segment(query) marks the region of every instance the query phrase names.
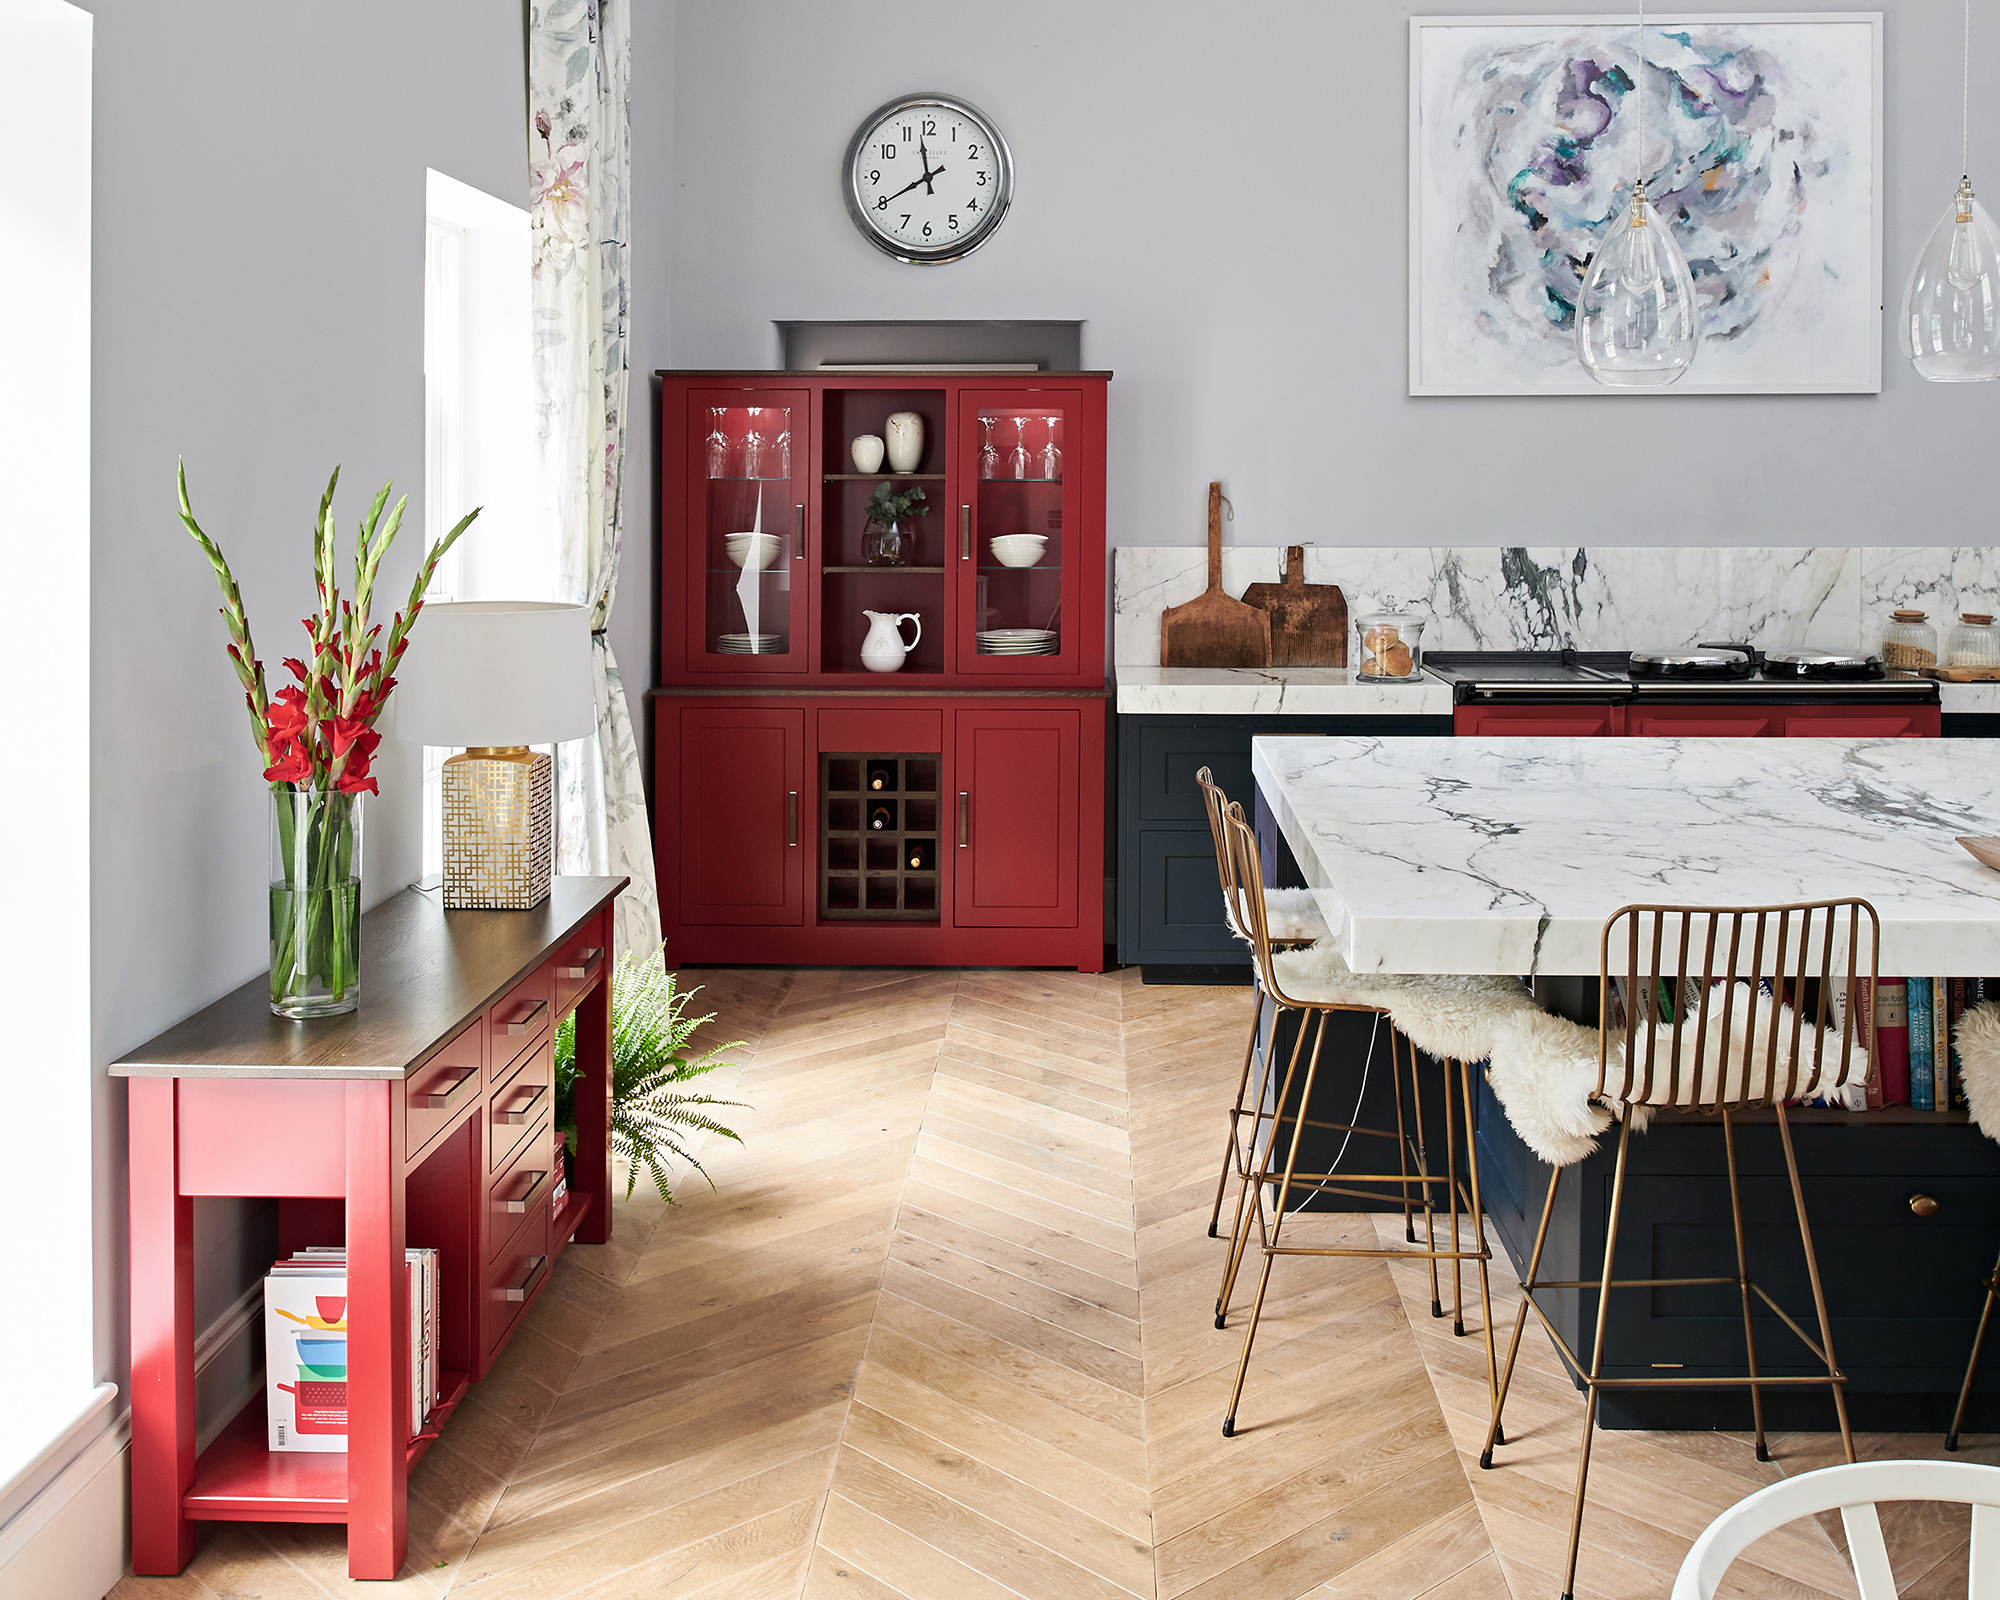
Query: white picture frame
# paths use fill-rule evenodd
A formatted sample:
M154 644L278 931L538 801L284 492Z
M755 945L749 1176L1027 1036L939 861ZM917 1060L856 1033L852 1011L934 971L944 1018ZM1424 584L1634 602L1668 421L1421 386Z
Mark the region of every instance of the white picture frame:
M1528 61L1544 34L1550 55L1584 35L1603 31L1605 52L1630 61L1637 19L1627 14L1414 17L1410 19L1408 197L1408 392L1413 396L1880 393L1882 369L1883 68L1881 12L1673 13L1646 16L1648 63L1663 51L1719 50L1714 34L1747 34L1756 48L1787 52L1800 63L1785 106L1835 158L1808 179L1823 204L1796 210L1808 222L1780 230L1774 209L1754 221L1764 232L1741 239L1717 224L1702 237L1718 246L1708 281L1730 288L1729 339L1714 338L1708 325L1722 315L1718 297L1704 291L1704 339L1694 365L1681 381L1665 391L1617 390L1595 384L1575 358L1573 337L1553 315L1545 331L1530 317L1532 288L1510 269L1531 251L1552 280L1563 267L1526 219L1494 213L1519 201L1494 186L1495 158L1468 159L1463 135L1482 95L1499 96L1505 87L1467 87L1462 65L1477 59ZM1732 273L1779 247L1795 251L1776 287L1769 273L1751 286L1764 294L1753 326ZM1467 268L1490 245L1494 266L1480 282ZM1776 155L1766 150L1764 166L1742 168L1749 180L1777 167ZM1636 162L1630 158L1607 147L1601 168ZM1657 152L1665 135L1652 132L1650 108L1648 146ZM1610 188L1595 170L1588 181L1604 196ZM1692 30L1692 42L1673 41L1676 30ZM1467 238L1468 215L1484 233ZM1588 241L1572 227L1562 239ZM1866 106L1852 104L1865 83Z

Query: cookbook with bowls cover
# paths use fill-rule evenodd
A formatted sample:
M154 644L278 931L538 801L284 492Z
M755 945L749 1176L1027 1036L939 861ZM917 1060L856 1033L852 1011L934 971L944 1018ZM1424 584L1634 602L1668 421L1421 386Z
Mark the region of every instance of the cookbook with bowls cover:
M346 1281L344 1252L335 1247L304 1249L274 1264L264 1280L267 1389L267 1446L271 1451L345 1452L347 1448L347 1358ZM438 1395L438 1252L432 1248L406 1250L408 1281L411 1436L419 1433Z

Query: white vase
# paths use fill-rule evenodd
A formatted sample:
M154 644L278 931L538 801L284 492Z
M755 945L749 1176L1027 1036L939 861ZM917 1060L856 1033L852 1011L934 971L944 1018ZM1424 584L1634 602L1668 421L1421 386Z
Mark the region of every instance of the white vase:
M921 416L913 412L899 412L888 416L885 426L886 454L892 472L903 474L914 472L921 459L924 441L924 424Z
M897 614L864 610L863 614L870 619L870 626L860 651L864 666L872 672L891 672L900 670L909 650L914 649L921 637L921 618L917 613ZM916 636L905 647L900 631L900 624L906 620L916 625Z
M851 455L857 471L864 474L874 474L880 470L885 451L884 441L879 436L864 434L851 441Z

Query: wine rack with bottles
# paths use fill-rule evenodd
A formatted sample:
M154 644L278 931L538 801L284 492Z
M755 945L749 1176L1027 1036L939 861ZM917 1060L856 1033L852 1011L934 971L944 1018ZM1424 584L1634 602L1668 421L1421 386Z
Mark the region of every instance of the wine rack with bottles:
M823 917L840 920L938 921L940 762L939 753L824 753L821 757L821 832L820 912Z

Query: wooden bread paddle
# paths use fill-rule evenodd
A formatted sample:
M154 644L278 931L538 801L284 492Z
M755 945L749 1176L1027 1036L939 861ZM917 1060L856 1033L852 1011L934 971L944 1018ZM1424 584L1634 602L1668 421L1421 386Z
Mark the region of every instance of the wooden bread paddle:
M1163 611L1161 621L1161 662L1164 667L1265 667L1271 663L1271 614L1225 594L1221 572L1221 484L1209 485L1208 522L1208 588L1198 599Z
M1304 546L1287 546L1284 582L1248 585L1242 600L1269 612L1271 620L1271 665L1276 666L1346 666L1348 619L1345 598L1339 586L1304 583Z

